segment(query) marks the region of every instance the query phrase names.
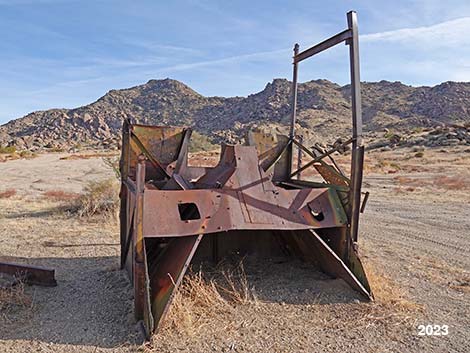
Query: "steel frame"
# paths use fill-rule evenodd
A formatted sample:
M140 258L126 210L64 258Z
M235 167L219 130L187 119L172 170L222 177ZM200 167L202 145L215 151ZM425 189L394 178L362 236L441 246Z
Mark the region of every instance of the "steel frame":
M372 294L364 271L358 256L356 246L363 158L356 14L351 11L348 15L348 30L300 53L298 43L294 48L294 70L291 124L288 136L249 132L246 146L223 144L219 163L214 167L194 167L188 165L188 146L192 130L184 127L163 127L134 124L128 119L123 124L122 146L120 166L121 176L121 267L126 269L134 286L135 317L143 322L147 337L158 330L174 295L191 261L209 259L215 262L232 251L239 253L272 254L278 251L316 263L320 269L333 277L340 277L367 299L372 299ZM350 47L353 114L353 135L351 139L318 155L307 148L295 138L298 62L345 40ZM331 157L334 152L352 142L351 180L343 175ZM312 165L326 182L320 183L293 178ZM299 149L298 159L303 152L312 157L312 161L292 172L294 145ZM330 157L332 166L323 160Z
M351 81L352 123L352 137L340 146L331 150L319 157L313 156L314 160L292 173L292 162L288 166L291 177L295 176L315 163L320 161L325 157L330 155L345 145L352 143L350 187L349 195L351 207L349 212L349 216L351 221L349 231L351 239L356 243L358 238L359 216L361 206L360 204L364 154L364 148L362 140L362 112L360 83L359 50L357 15L355 11L351 11L347 13L347 20L348 28L316 45L299 53L299 44L294 45L291 116L289 154L293 155L294 144L299 145L295 140L295 131L297 104L298 76L298 64L302 61L344 42L349 46L350 75Z

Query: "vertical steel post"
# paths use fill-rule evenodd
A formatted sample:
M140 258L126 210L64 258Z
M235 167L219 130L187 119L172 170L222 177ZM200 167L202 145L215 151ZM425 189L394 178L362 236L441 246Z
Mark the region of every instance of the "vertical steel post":
M287 174L289 178L292 173L293 147L294 145L292 141L294 139L295 133L296 114L297 106L297 91L298 87L297 83L298 77L298 64L295 59L299 51L299 45L300 44L296 43L293 50L294 54L293 59L293 77L291 97L291 120L290 131L289 135L290 139L288 151L288 157Z
M352 146L351 173L350 198L350 228L350 234L353 241L357 241L358 235L358 230L361 190L363 165L364 149L362 141L362 111L361 102L360 79L359 56L358 38L357 15L355 11L349 11L347 15L348 28L351 30L352 36L347 42L349 46L350 60L351 90L352 112L352 126L353 124L352 135L353 139Z
M143 197L145 185L145 161L146 159L144 155L140 155L138 158L136 177L136 188L134 217L133 230L133 269L134 291L134 304L135 302L134 312L136 319L140 320L144 318L146 314L145 305L145 293L147 289L145 282L146 279L144 246L143 229Z
M302 153L303 155L302 149L298 147L297 165L297 170L300 170L302 166ZM303 135L300 135L299 138L299 143L302 144L303 144ZM297 175L297 180L301 180L301 173L300 171Z

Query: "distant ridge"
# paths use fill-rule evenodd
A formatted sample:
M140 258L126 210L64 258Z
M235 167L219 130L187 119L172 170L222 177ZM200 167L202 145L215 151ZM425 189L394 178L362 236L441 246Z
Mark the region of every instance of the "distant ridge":
M123 118L130 117L142 123L162 125L186 125L215 141L236 142L242 138L249 127L284 130L289 121L290 82L285 79L274 79L260 92L244 97L205 97L181 82L171 79L149 80L145 84L126 89L112 90L92 104L73 109L56 109L34 112L0 126L0 146L13 145L20 149L39 149L45 147L58 147L69 148L77 145L98 146L112 146L118 143ZM431 87L413 87L397 82L380 81L362 84L364 122L366 131L384 130L384 128L402 130L446 124L470 124L470 83L447 82ZM341 86L326 80L315 80L299 84L299 127L314 138L323 140L349 134L350 114L349 86Z

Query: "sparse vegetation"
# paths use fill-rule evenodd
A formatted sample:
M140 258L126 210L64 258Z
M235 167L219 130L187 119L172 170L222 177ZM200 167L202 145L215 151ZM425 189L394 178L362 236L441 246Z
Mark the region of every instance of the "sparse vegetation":
M62 147L59 147L55 146L57 147L52 147L48 149L49 152L60 153L60 152L64 152L66 150Z
M5 162L9 160L24 159L29 159L37 157L37 154L33 152L26 150L17 151L16 147L14 146L10 146L6 147L0 147L0 162Z
M0 199L10 198L11 197L15 195L16 195L17 192L16 189L8 189L0 193Z
M8 316L8 310L17 307L31 307L32 303L32 299L25 292L25 285L23 281L19 279L16 279L12 286L4 287L0 287L0 320L5 320Z
M407 292L390 278L386 276L384 272L375 265L374 265L365 261L364 266L376 303L386 307L392 308L396 311L408 312L411 311L421 310L423 308L416 303L411 301L407 298Z
M218 145L213 144L209 138L205 135L203 135L195 131L194 131L191 136L190 143L188 148L189 152L210 151L218 148Z
M0 146L0 154L11 154L16 153L16 147L12 146L4 146L6 147Z
M42 194L43 198L55 201L67 201L76 200L80 195L76 193L68 192L61 190L48 190Z
M81 217L103 216L104 217L116 217L119 207L118 186L116 181L112 179L96 182L91 182L84 188L84 193L79 196L74 203L71 211Z
M119 167L120 160L120 156L109 156L109 155L102 158L103 161L106 166L113 170L114 173L117 180L121 180L120 165Z
M204 271L200 270L186 275L177 291L175 293L171 307L164 323L164 329L169 330L175 330L178 332L188 334L191 336L196 334L198 329L208 324L214 317L216 312L218 316L222 312L230 314L237 305L245 305L251 303L257 303L257 299L254 292L250 289L242 261L236 266L228 266L224 263L220 264L214 271Z
M470 181L469 179L462 176L441 176L437 177L433 180L433 184L437 187L445 188L451 190L460 190L470 188Z

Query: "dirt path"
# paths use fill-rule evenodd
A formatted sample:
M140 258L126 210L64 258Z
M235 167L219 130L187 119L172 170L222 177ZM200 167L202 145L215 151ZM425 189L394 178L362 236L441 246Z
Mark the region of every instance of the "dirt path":
M55 154L28 161L14 161L0 164L1 190L14 187L18 192L16 196L0 200L0 259L26 262L55 268L58 286L53 288L28 287L25 292L32 300L32 305L11 307L0 319L0 352L132 352L140 350L164 352L300 352L307 351L338 352L465 352L469 351L470 333L470 246L468 208L467 201L421 192L396 193L395 175L374 175L366 180L371 197L362 221L360 249L367 264L387 276L395 288L402 288L407 299L420 309L413 311L397 311L393 304L362 303L337 281L324 278L313 278L302 269L274 264L268 267L275 272L266 273L248 272L248 278L261 294L259 303L242 305L226 312L213 310L204 325L197 326L193 333L164 330L149 347L139 346L140 332L133 318L132 291L125 274L118 270L118 231L116 222L81 220L57 211L58 203L41 197L44 190L61 189L77 193L87 181L112 177L112 170L106 169L100 158L84 160L62 160ZM417 335L418 324L449 324L449 336L423 337ZM318 300L318 296L311 284L316 279L333 291L332 299Z
M466 352L470 346L470 222L468 215L469 204L465 202L425 202L391 197L386 200L381 199L371 200L363 220L364 245L367 255L386 268L389 275L393 276L394 280L409 292L411 299L425 308L424 314L416 324L444 324L449 325L450 336L419 338L428 351L440 351Z

